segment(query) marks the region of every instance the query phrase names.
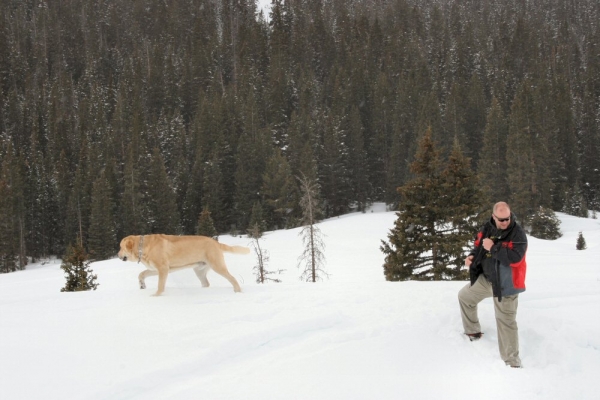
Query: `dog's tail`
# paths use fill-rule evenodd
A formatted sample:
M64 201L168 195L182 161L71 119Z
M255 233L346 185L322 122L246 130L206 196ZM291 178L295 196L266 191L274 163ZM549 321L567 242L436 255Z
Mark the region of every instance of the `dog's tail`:
M238 254L249 254L251 250L247 247L239 246L230 246L222 243L218 243L222 251L227 252Z

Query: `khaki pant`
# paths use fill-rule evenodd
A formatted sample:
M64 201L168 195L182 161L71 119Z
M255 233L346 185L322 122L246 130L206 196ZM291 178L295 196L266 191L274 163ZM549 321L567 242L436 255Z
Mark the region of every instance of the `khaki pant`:
M495 314L498 336L498 340L500 355L507 365L514 366L521 366L519 355L518 328L516 320L518 301L518 295L502 297L501 303L494 297ZM481 332L478 316L478 304L486 298L492 297L492 286L482 274L478 279L473 286L469 283L459 291L458 296L463 324L465 333L476 333Z

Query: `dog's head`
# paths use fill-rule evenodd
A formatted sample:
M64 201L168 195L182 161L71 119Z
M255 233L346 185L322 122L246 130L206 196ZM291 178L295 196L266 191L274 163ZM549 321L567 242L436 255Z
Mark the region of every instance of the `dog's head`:
M127 261L129 257L130 258L135 255L134 250L133 252L135 237L133 236L128 236L124 238L123 238L120 243L120 249L118 253L118 256L120 260Z

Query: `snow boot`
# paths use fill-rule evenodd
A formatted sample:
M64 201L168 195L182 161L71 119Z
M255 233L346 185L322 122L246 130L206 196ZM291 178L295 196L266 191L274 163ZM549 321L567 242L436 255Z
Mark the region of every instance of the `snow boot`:
M465 333L465 334L469 339L471 341L476 341L482 338L483 333L479 332L478 333L474 333L468 334L470 333Z

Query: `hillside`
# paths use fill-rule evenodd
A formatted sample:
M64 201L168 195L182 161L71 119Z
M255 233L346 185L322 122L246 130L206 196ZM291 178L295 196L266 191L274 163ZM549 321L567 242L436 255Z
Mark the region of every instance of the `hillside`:
M255 256L225 255L231 272L239 280L244 292L235 295L227 281L210 272L211 287L204 290L191 270L169 275L165 295L152 298L157 278L147 278L148 290L138 290L136 278L142 267L116 258L91 264L100 284L96 292L60 293L64 280L59 261L30 266L26 271L0 275L0 395L4 399L333 399L463 399L467 397L491 399L596 399L600 390L600 275L600 221L561 215L563 237L555 241L529 240L527 291L520 297L519 320L523 370L511 370L498 357L493 307L488 299L479 309L486 336L474 344L463 338L456 295L464 282L385 282L379 244L393 224L396 215L379 207L372 212L352 214L322 222L320 226L325 235L328 279L317 284L301 282L296 264L302 246L296 230L268 232L262 243L270 251L270 269L286 269L279 284L256 285L252 272ZM582 230L589 248L584 251L575 251L576 236ZM220 237L223 243L248 245L248 238Z

